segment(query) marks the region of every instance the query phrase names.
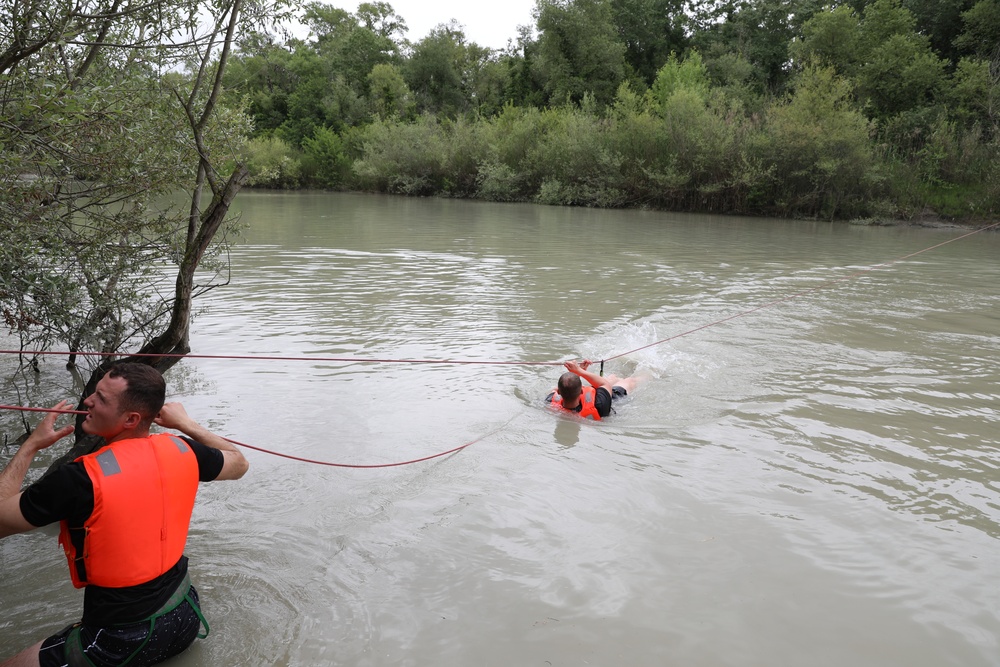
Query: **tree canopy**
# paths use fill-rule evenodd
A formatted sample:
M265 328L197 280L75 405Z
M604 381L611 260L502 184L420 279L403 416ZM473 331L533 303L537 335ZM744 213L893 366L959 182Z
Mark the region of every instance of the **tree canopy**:
M221 105L223 78L239 31L259 31L281 12L281 5L250 0L128 2L119 0L4 2L0 3L0 140L0 217L0 305L6 325L27 352L58 347L76 352L184 354L189 351L188 336L194 296L225 280L224 272L195 275L199 267L222 269L224 265L209 263L218 234L229 226L228 208L248 173L240 155L253 122L238 105ZM177 358L163 358L153 363L168 368ZM86 361L90 370L103 364L99 358Z
M319 186L597 205L641 205L651 201L698 210L713 206L717 192L753 192L754 197L729 199L732 212L815 215L836 200L837 215L912 215L927 206L947 215L990 215L997 205L998 107L1000 100L999 0L859 0L830 4L822 0L537 0L531 26L522 26L505 49L488 49L469 41L458 22L442 23L417 42L407 40L404 20L387 4L361 5L355 13L315 3L306 5L302 16L311 37L282 43L266 37L244 42L225 83L233 105L245 99L256 122L249 146L250 183L275 187ZM849 196L830 199L802 191L789 199L772 187L765 156L780 154L760 142L778 127L790 128L788 99L799 99L822 71L837 79L838 103L864 120L867 147L862 165L871 172ZM535 146L549 145L550 130L578 123L580 111L594 120L579 127L600 155L578 163L583 172L566 171L565 162L542 160L554 170L547 178L517 172L528 167L498 159L507 140L497 129L517 116L517 127L537 118ZM635 131L644 126L652 146L661 129L679 143L660 147L677 162L664 173L630 138L605 135ZM722 134L741 165L734 173L717 167L713 183L701 183L706 160L716 159ZM665 190L634 199L622 193L646 190L620 183L619 170L640 181L657 172ZM812 154L815 174L843 161L836 143L827 143ZM381 143L389 136L402 141L397 151ZM661 128L653 123L680 123L684 128ZM598 175L589 170L595 163L608 167ZM466 156L452 164L450 153Z

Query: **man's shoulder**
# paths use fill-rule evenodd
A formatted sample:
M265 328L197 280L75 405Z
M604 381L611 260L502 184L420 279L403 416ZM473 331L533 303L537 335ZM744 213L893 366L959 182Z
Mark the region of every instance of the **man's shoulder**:
M606 386L600 386L594 388L594 393L595 401L605 398L610 401L611 397L611 393Z
M91 486L90 478L82 461L78 459L57 465L28 487L28 489L35 488L64 487L68 484L72 485L83 484Z
M612 396L610 391L606 387L602 386L595 389L594 405L601 417L607 417L611 412Z
M199 479L204 482L215 480L221 472L225 462L225 459L222 451L185 436L178 436L189 445L197 460L199 468Z
M22 514L27 521L36 526L41 526L68 518L88 516L92 510L94 489L92 481L82 463L78 461L72 461L58 466L25 489L20 499L20 507Z

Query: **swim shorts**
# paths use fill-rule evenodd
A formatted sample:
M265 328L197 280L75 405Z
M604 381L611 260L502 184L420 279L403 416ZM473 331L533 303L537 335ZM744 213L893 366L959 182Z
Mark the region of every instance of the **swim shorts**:
M129 667L141 667L159 663L187 649L198 635L202 619L198 605L197 591L191 586L185 599L172 610L164 613L153 621L152 628L149 620L103 628L77 623L48 638L43 642L39 652L40 667L116 667L128 661Z

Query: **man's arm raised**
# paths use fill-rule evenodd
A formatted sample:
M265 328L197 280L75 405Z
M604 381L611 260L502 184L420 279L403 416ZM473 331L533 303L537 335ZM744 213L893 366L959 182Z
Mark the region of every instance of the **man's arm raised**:
M37 453L72 433L74 429L72 424L56 429L54 424L59 413L49 412L20 447L8 464L0 474L0 538L30 530L36 527L26 521L20 509L20 490L30 465ZM68 406L67 401L62 401L52 408L60 411Z
M182 404L177 402L165 403L159 414L154 421L157 425L167 428L180 431L189 437L207 446L220 450L224 458L223 468L215 480L240 479L249 469L249 463L239 449L231 443L200 425L188 416Z
M581 364L574 361L565 362L564 366L569 371L579 376L587 381L592 386L596 388L600 387L604 387L610 392L613 385L610 379L591 372L587 370L591 363L589 360L584 360Z

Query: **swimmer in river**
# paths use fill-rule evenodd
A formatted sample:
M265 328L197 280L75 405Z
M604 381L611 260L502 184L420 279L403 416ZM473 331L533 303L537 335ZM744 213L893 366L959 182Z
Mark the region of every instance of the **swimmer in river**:
M577 413L582 417L600 420L612 412L612 402L625 396L637 386L640 380L637 376L623 378L613 375L603 376L587 371L592 361L584 360L582 362L568 361L564 365L567 370L559 379L556 389L546 397L545 401L562 409ZM580 378L587 380L589 386L584 386Z

